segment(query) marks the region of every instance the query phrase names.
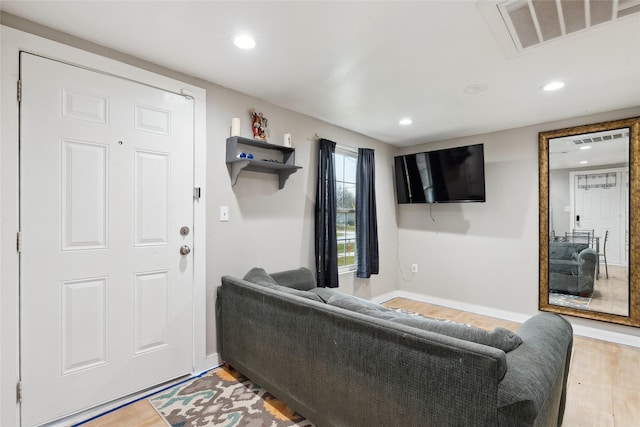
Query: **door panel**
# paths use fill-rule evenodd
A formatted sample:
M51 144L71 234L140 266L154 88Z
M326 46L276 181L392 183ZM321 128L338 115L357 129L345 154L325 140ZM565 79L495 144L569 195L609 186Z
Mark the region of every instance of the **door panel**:
M599 237L600 253L603 249L605 230L609 231L607 246L607 262L613 264L622 264L620 248L621 235L623 228L621 227L622 221L621 215L622 209L621 193L622 187L620 180L621 176L619 172L615 173L604 171L599 171L595 173L588 173L576 174L574 178L574 215L573 229L594 230L595 236ZM604 182L603 176L609 176L608 181ZM586 184L592 181L596 184ZM580 220L576 221L579 215Z
M23 385L22 425L40 424L98 405L191 372L193 368L193 257L179 254L179 247L193 244L193 234L180 236L180 226L193 227L193 105L191 99L148 86L24 53L21 57L22 100L21 105L21 215L22 246L21 261L21 377Z

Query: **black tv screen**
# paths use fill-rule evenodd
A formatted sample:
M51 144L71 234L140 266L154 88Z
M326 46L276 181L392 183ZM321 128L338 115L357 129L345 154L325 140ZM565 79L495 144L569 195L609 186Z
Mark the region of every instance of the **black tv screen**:
M398 204L423 203L476 202L485 202L485 185L483 144L465 146L405 155L394 157L397 195Z

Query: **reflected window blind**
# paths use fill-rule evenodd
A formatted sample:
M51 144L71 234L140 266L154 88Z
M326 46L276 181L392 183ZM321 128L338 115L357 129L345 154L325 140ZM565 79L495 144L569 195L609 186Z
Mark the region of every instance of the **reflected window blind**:
M590 174L578 175L577 177L578 189L602 188L611 188L616 187L617 183L617 175L614 171L609 173L594 174Z

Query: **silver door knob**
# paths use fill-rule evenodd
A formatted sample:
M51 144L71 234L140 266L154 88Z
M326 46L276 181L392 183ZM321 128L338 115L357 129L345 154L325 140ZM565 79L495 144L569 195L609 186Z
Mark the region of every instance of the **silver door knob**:
M188 255L191 251L190 247L186 245L184 245L180 247L180 254L183 255Z

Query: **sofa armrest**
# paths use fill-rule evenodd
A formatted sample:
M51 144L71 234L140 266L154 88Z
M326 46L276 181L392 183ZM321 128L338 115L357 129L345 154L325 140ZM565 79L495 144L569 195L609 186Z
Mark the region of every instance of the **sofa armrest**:
M579 267L579 275L588 274L593 276L595 271L596 266L598 261L598 256L594 249L590 248L585 249L579 253L577 260Z
M549 259L549 272L554 273L563 274L576 277L578 276L578 268L579 266L577 261L567 260Z
M580 295L592 295L594 288L594 283L596 271L596 267L598 260L598 256L593 248L587 248L580 252L578 256L578 288L577 290Z
M570 323L557 314L541 313L526 321L518 331L518 335L522 338L523 342L518 348L506 354L508 370L498 389L498 405L500 425L519 426L542 426L561 425L564 412L566 393L566 385L573 343L573 331Z

